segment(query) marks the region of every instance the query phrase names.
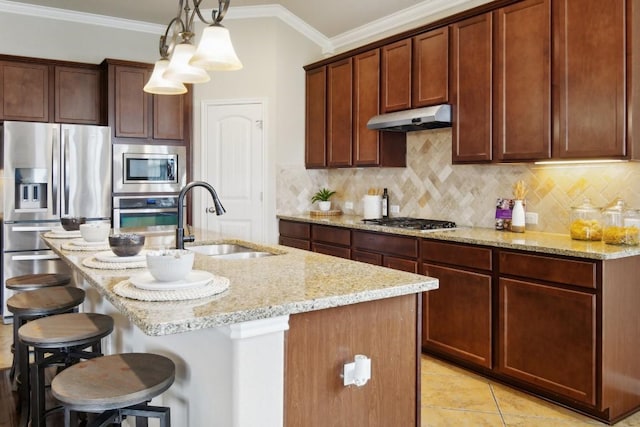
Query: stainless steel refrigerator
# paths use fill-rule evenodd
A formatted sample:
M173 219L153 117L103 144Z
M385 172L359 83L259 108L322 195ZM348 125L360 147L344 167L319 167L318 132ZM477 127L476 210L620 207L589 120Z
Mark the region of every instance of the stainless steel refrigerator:
M0 190L2 197L2 315L5 320L12 315L6 309L6 301L13 293L4 286L6 278L29 273L68 272L68 267L40 240L40 234L59 226L60 216L83 216L90 220L111 220L111 199L112 167L110 131L109 127L22 122L4 122L0 128L2 163Z

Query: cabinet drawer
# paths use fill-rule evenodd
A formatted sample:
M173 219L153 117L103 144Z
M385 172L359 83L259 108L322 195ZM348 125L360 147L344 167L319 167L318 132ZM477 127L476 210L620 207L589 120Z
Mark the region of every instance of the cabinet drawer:
M300 249L307 250L311 250L311 244L309 240L300 239L287 237L285 236L280 236L279 240L279 244L282 245Z
M345 246L351 246L351 232L349 229L318 225L313 224L311 228L311 234L313 242L317 241L334 244Z
M381 254L363 251L355 250L355 248L352 252L352 260L371 264L376 265L382 265L382 260L383 256Z
M357 248L385 254L397 255L409 258L417 259L418 253L418 242L416 238L387 235L376 233L353 231L353 247Z
M312 243L312 251L323 254L328 255L334 256L346 259L351 259L351 252L350 248L346 247L342 247L319 243Z
M492 251L488 248L475 247L463 245L438 242L427 240L423 240L421 250L422 260L449 264L484 270L492 270Z
M507 274L521 277L589 288L596 288L597 282L596 262L581 261L503 251L501 251L499 257L499 270L501 274Z
M280 220L279 223L279 231L282 236L284 236L302 239L310 239L310 224L290 221Z
M389 268L397 270L409 272L414 273L418 273L418 262L415 260L411 260L389 256L384 256L383 261L383 266Z

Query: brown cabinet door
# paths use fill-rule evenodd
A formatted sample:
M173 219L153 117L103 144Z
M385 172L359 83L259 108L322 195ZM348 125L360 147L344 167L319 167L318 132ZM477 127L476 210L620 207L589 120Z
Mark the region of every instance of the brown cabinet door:
M326 159L326 128L327 124L326 119L326 68L325 66L312 70L306 72L306 92L305 163L306 168L322 168L327 166Z
M381 48L381 61L382 67L381 76L382 80L381 89L381 110L383 113L409 109L411 108L411 80L412 58L412 39L405 39L394 43L386 45Z
M343 167L352 165L352 57L327 65L327 101L328 105L327 114L327 165L331 167Z
M380 96L380 51L376 49L371 51L355 56L353 62L354 71L353 104L354 109L353 138L354 165L379 165L380 161L379 138L380 132L367 128L367 122L374 116L379 114Z
M116 65L114 69L115 77L115 127L114 132L116 137L141 138L149 138L150 134L150 129L149 122L150 116L149 112L151 96L142 90L150 74L150 70L145 68Z
M550 0L526 0L498 10L495 15L496 36L495 41L494 122L494 154L498 160L537 160L551 158L551 60L550 56L551 46Z
M191 96L188 94L183 95L153 95L153 138L167 140L184 140L184 104L185 96Z
M626 155L625 132L625 91L626 27L625 0L612 0L605 2L598 0L558 0L553 2L554 69L553 74L554 117L553 158L580 158L621 157Z
M312 224L311 229L311 238L315 243L316 241L343 246L351 246L351 230L347 228Z
M453 109L453 146L452 159L454 163L475 162L486 162L492 160L492 13L487 13L451 25L451 53L452 57L451 90Z
M526 382L534 386L592 405L596 404L596 296L590 293L573 291L535 283L501 278L499 282L499 355L496 370L501 373Z
M308 223L284 220L280 219L279 222L279 229L280 235L296 238L302 239L309 240L311 235L311 225Z
M412 85L412 107L422 107L449 102L449 28L445 27L424 33L413 38L413 62Z
M0 61L0 113L0 119L5 120L35 121L44 122L49 122L49 66L45 65L22 62Z
M423 293L423 348L442 354L451 356L485 368L492 368L491 299L491 275L471 272L429 264L423 264L423 274L439 279L439 289Z
M60 123L95 124L100 124L102 119L102 102L101 98L102 74L99 69L81 68L55 66L54 93L55 104L54 113L54 121Z

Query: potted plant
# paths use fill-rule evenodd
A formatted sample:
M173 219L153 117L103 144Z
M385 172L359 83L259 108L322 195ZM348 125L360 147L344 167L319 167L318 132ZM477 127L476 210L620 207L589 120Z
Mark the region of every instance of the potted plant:
M317 202L320 210L323 211L327 211L331 209L331 204L330 197L337 192L330 190L326 188L322 188L312 196L311 201L312 203Z

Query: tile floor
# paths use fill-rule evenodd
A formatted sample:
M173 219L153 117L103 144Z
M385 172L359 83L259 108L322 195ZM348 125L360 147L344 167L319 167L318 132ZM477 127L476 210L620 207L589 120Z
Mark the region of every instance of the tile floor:
M438 360L423 356L422 365L422 427L555 427L604 426L604 424L512 389ZM0 324L0 369L8 368L11 363L10 347L12 340L12 326ZM640 427L640 412L616 424L615 427Z

